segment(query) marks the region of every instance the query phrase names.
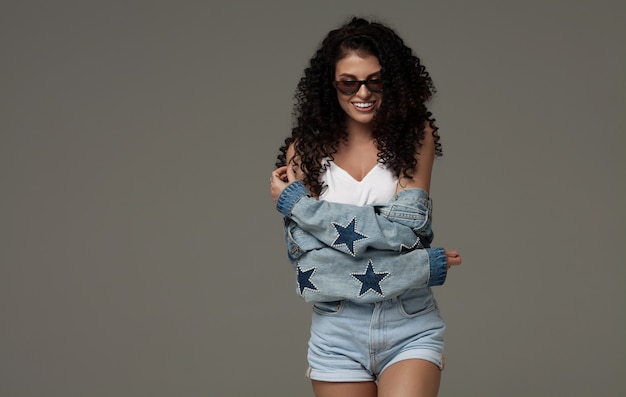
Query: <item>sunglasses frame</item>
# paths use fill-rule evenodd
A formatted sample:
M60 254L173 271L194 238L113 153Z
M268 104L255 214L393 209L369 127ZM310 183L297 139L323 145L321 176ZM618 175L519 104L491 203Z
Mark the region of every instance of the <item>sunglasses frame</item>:
M380 90L372 89L368 83L373 80L380 81L380 78L372 78L374 79L360 80L347 80L333 81L333 85L337 90L343 94L347 95L351 95L357 93L364 84L368 90L375 93L381 92L383 91L382 87ZM354 82L358 83L357 88L352 91L345 91L339 88L338 83L341 82Z

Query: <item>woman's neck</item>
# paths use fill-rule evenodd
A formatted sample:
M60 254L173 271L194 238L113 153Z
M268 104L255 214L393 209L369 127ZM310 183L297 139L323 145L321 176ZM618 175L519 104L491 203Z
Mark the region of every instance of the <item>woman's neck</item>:
M348 142L354 144L359 144L367 142L371 142L373 139L373 133L372 128L370 124L363 124L349 121L347 125Z
M370 124L368 125L357 123L348 123L347 128L347 140L340 142L336 155L342 157L345 155L352 156L354 153L357 157L361 157L361 153L365 158L369 157L365 154L368 153L373 152L376 158L377 147Z

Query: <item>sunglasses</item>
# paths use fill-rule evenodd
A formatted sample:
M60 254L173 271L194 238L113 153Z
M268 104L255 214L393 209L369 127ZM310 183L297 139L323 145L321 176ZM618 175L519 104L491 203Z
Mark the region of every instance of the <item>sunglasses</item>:
M371 92L383 92L383 81L379 78L373 78L366 80L342 80L334 81L333 84L337 90L346 95L350 95L355 93L359 91L362 85L365 85L367 89Z

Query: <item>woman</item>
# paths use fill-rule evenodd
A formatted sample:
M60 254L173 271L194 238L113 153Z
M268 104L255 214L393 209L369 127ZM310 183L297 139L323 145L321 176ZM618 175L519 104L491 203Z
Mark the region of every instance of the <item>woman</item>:
M311 292L309 300L314 302L308 357L313 388L317 397L343 396L437 396L443 364L443 334L445 327L430 289L433 272L438 272L439 281L443 282L448 266L461 264L461 258L455 250L428 251L430 240L430 180L434 157L442 152L433 118L425 105L434 92L433 82L419 60L392 29L380 23L354 18L340 28L329 32L307 67L296 91L295 125L281 149L270 181L272 196L285 219L291 259L297 269L300 295ZM423 277L415 284L397 287L389 294L389 280L408 279L407 275L393 279L397 272L416 268ZM333 283L336 271L349 273L344 281ZM325 299L315 299L319 290L334 289L332 294L319 293ZM415 205L398 205L397 200L414 200ZM405 217L418 223L402 222ZM440 263L433 269L432 262Z

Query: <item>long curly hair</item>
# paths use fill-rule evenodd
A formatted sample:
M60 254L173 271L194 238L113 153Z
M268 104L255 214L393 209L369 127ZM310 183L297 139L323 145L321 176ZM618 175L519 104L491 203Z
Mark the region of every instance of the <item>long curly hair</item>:
M286 166L286 153L289 146L294 142L295 153L304 176L303 181L313 195L319 196L324 188L319 176L325 171L324 158L332 159L342 141L347 140L346 116L339 104L336 90L333 84L336 63L352 51L377 57L381 66L381 77L384 83L383 100L373 119L373 134L378 150L379 161L391 169L397 177L411 178L417 163L414 155L420 148L427 123L434 133L436 156L441 156L442 152L435 120L425 105L435 93L433 81L419 59L393 29L378 22L355 17L339 28L329 32L305 69L296 89L293 116L294 124L290 135L280 147L275 166Z

